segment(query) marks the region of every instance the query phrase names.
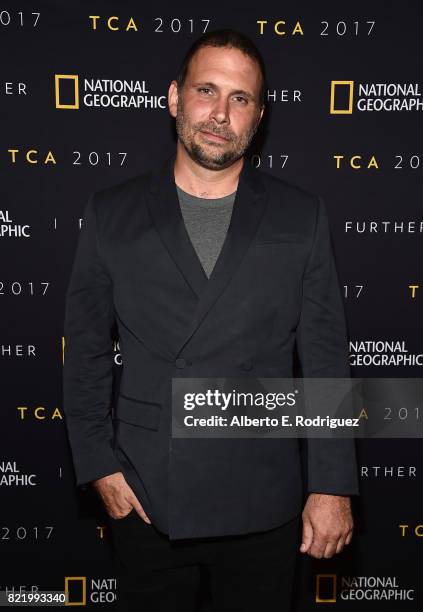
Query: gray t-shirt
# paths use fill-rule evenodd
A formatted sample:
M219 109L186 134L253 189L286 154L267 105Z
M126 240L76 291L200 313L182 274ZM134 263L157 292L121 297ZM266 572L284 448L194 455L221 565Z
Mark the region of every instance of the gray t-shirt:
M176 185L181 210L187 231L194 248L208 278L209 278L220 252L230 223L236 191L224 197L209 199L194 196L182 190Z

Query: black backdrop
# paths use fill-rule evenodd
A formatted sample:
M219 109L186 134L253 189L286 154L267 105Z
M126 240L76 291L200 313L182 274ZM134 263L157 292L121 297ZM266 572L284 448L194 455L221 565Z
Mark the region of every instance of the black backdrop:
M328 207L339 274L345 295L353 374L365 377L419 377L423 363L421 323L421 193L423 162L421 121L422 101L421 7L418 2L328 3L212 3L188 8L187 4L155 4L154 8L132 0L124 2L7 2L0 5L1 68L1 278L1 373L2 395L0 470L0 589L37 586L41 590L63 590L65 577L81 577L69 584L76 600L86 584L86 605L107 605L115 597L110 545L103 510L92 492L77 493L62 411L63 318L65 294L84 205L90 193L150 168L175 148L174 128L166 107L167 90L186 49L204 31L231 26L251 36L265 57L269 83L267 117L249 155L250 163L323 196ZM421 487L422 457L420 440L360 440L359 451L362 495L355 507L356 533L349 550L329 560L301 559L295 592L296 610L311 610L328 600L341 609L381 607L394 610L421 610L422 600L420 547L423 543ZM125 80L143 91L124 93L141 97L137 106L123 106L122 92L116 91ZM118 344L116 348L116 381L121 367ZM348 81L336 85L331 113L331 82ZM391 110L391 98L397 98L401 108ZM382 356L388 365L379 365Z

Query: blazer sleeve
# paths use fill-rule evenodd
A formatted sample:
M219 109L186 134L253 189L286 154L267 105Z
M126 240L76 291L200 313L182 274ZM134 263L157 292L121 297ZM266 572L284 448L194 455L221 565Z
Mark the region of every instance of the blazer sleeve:
M64 331L63 401L65 420L75 469L77 485L83 485L93 480L122 470L113 452L113 439L114 435L111 408L113 373L113 346L112 329L114 321L112 282L100 254L95 204L95 194L92 194L86 203L68 288L66 293Z
M346 325L343 302L336 270L326 207L322 198L317 195L318 203L314 236L312 246L304 273L303 284L302 307L296 333L297 350L304 378L350 378L349 356ZM306 470L307 476L306 488L309 493L313 492L340 495L360 495L357 468L355 438L350 438L306 438L307 462Z

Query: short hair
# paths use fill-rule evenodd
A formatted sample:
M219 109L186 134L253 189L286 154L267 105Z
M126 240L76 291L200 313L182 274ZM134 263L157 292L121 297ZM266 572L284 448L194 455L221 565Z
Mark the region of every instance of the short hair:
M176 79L178 89L182 89L187 75L190 62L192 58L199 49L207 46L218 47L230 47L238 49L257 63L261 73L261 85L259 95L259 104L262 109L265 104L265 98L267 86L267 80L265 67L263 59L257 47L249 37L238 31L226 28L205 33L193 43L186 53L180 65Z

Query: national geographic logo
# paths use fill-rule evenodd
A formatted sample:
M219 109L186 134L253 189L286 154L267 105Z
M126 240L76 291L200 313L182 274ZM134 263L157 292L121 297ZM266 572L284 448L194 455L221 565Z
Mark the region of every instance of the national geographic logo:
M31 236L30 231L30 226L26 224L15 223L13 219L10 215L9 210L0 210L0 237L21 238L28 238Z
M66 605L77 606L86 606L87 602L95 604L109 604L116 602L116 592L117 582L116 578L92 578L90 579L85 576L70 576L65 578L65 583Z
M335 574L316 574L316 588L315 599L316 603L336 603L338 599L352 601L414 601L414 589L400 588L399 580L397 576L341 576L339 577Z
M398 367L423 366L423 353L410 353L406 346L406 340L379 340L373 339L371 340L362 340L350 341L349 345L350 355L350 365L358 367L367 366Z
M353 97L354 81L331 81L330 106L330 114L352 114L353 110ZM338 100L342 97L341 101Z
M150 94L145 81L133 80L118 80L95 78L83 78L75 74L55 74L55 108L62 110L78 110L82 107L93 109L100 108L154 110L166 108L166 96L159 96Z
M316 574L316 590L315 599L316 603L335 603L337 595L337 578L336 574Z
M65 585L66 605L71 606L86 606L86 576L65 576Z
M73 75L55 74L55 107L58 109L72 109L76 110L79 109L79 79L78 75ZM61 101L61 85L64 81L69 82L73 88L73 96L70 96L71 102L66 103Z
M24 486L37 486L36 474L21 473L21 471L18 467L16 461L0 461L0 487L9 487L11 488Z
M351 80L332 80L330 91L330 114L339 115L351 114L356 110L363 112L392 112L423 111L423 99L419 83L356 83Z

